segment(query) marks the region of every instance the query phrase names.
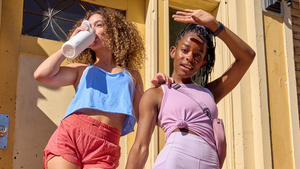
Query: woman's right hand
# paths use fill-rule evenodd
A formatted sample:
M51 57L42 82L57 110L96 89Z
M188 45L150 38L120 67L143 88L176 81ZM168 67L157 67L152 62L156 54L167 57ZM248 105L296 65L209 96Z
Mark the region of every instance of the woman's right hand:
M82 25L78 27L74 30L74 31L70 37L70 40L72 38L79 33L79 32L87 30L86 31L90 30L88 29L90 28L86 25ZM92 44L87 47L87 48L91 48L94 44L93 42Z
M85 25L80 25L80 26L76 28L70 37L70 40L72 38L81 31L87 30L88 32L89 28L89 27Z

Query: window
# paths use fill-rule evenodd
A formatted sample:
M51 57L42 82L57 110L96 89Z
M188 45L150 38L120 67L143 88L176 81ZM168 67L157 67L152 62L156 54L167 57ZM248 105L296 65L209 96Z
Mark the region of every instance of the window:
M66 41L69 31L78 20L83 18L88 10L92 10L99 9L101 6L77 0L24 0L23 23L22 34L32 36L44 38L59 41Z
M265 0L265 4L266 10L278 13L281 13L281 0Z

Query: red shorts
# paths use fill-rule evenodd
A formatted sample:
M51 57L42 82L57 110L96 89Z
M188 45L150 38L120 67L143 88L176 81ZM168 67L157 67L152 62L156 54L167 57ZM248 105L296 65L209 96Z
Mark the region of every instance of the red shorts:
M119 164L120 153L119 138L120 140L121 131L107 124L101 122L95 119L84 114L78 113L77 112L70 115L62 121L56 130L51 137L44 151L44 168L47 169L47 162L52 158L56 156L60 156L66 160L79 166L84 169L94 167L109 169L113 169L117 168Z

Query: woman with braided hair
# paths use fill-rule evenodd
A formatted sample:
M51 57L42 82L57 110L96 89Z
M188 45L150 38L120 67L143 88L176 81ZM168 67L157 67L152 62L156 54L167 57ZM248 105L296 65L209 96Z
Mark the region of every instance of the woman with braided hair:
M211 15L203 10L191 10L187 9L184 11L178 11L173 17L175 21L182 22L187 24L177 37L176 44L170 48L170 55L174 60L173 64L174 66L172 77L176 84L171 87L163 85L157 88L148 89L142 96L139 109L140 114L136 138L129 155L126 169L142 169L148 157L148 149L152 133L156 124L164 130L166 143L156 159L153 169L218 169L220 166L213 133L212 123L210 118L215 118L219 115L216 104L230 92L239 82L250 66L255 56L255 52L241 39ZM207 80L215 63L215 48L213 40L214 36L219 38L225 43L232 53L235 59L231 66L218 78L210 82ZM192 95L197 97L210 111L211 117L208 116L191 97ZM202 86L195 84L192 77L198 72L202 80ZM178 91L178 86L189 94L183 93Z

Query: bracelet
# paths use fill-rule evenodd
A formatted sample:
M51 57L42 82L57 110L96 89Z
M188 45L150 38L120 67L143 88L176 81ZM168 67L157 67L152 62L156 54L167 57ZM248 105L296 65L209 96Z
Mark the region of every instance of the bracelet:
M215 36L217 36L224 30L224 26L220 21L217 29L213 34Z

